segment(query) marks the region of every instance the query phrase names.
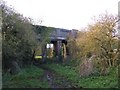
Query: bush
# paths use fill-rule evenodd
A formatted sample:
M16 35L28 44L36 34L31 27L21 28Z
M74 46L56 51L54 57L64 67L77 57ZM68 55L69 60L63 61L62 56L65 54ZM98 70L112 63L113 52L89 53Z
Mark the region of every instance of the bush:
M29 19L24 17L18 13L17 13L11 8L5 5L5 3L1 3L0 6L0 7L2 10L2 15L3 13L2 17L3 21L2 30L2 35L3 39L2 43L3 51L2 49L3 61L3 70L5 70L9 69L14 70L10 68L15 65L13 65L12 61L17 63L19 67L20 66L23 67L23 66L31 63L32 59L32 54L33 54L32 50L34 47L36 43L36 39L35 35L36 37L34 30L33 32L33 27L30 20Z

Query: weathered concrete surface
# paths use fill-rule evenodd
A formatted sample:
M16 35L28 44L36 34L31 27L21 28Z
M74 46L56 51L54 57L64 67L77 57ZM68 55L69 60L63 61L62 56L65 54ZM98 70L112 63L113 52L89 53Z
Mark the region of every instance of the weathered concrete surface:
M54 29L50 36L51 41L62 40L66 40L69 34L70 35L71 35L75 38L77 35L78 30L71 30L59 28L54 28Z

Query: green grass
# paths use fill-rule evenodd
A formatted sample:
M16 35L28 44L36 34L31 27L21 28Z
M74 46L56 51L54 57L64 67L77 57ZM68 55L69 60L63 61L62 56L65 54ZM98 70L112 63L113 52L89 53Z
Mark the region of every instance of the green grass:
M79 82L79 74L77 70L75 70L77 69L70 66L67 66L63 64L62 64L48 63L50 64L46 64L45 66L56 73L57 75L58 73L59 77L63 77L68 80L73 84L71 85L77 85ZM61 80L56 81L59 83L61 83Z
M44 72L43 70L34 66L30 66L28 67L27 67L22 70L18 74L14 75L11 75L7 74L9 75L4 75L3 78L3 88L46 88L50 86L48 85L47 81L42 81L41 78Z
M58 77L55 82L59 84L62 83L66 83L65 81L71 82L73 86L74 85L77 85L78 87L89 88L117 88L118 86L118 68L111 68L110 73L108 75L104 76L94 76L92 75L88 77L80 77L79 72L75 67L72 67L64 64L48 63L47 64L43 64L44 67L46 67L52 71L54 71L56 73L56 77ZM21 72L15 75L11 75L7 74L3 76L3 88L48 88L50 87L48 82L44 80L44 81L41 79L43 75L44 71L43 69L38 68L34 66L31 66L27 67L21 70ZM67 80L63 81L65 80L62 80L62 78Z
M94 76L84 77L84 78L79 76L79 71L75 70L77 69L75 68L61 64L56 64L52 63L50 64L46 64L45 66L54 71L59 75L66 78L67 79L71 81L71 82L79 87L90 88L118 88L118 68L113 68L110 70L110 74L105 76Z
M109 75L103 76L90 76L87 78L81 78L81 81L80 79L79 84L85 87L94 88L118 88L118 68L111 68Z

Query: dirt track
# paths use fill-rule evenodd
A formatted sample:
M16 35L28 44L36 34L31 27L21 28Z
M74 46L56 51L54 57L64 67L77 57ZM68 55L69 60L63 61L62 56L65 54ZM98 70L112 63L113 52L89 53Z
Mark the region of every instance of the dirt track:
M64 77L61 76L57 74L53 71L52 71L45 67L41 66L38 68L42 68L44 71L44 73L42 77L41 78L44 82L44 80L47 81L51 89L52 88L75 88L75 85L72 85L72 83Z

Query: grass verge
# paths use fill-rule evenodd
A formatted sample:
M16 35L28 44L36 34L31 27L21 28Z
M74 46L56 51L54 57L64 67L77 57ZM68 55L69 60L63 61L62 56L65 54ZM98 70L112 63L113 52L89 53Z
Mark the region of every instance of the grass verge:
M44 72L43 70L35 66L29 66L21 70L18 74L14 75L7 74L3 76L3 88L48 88L49 86L47 82L48 81L41 81L41 78Z
M45 66L50 69L54 71L59 75L62 77L64 77L69 80L75 85L77 85L77 87L90 88L118 88L118 68L113 68L110 70L110 74L105 76L95 76L93 75L88 77L84 77L84 78L79 76L79 72L76 70L77 69L70 66L67 66L62 64L48 63L50 64L46 64Z

